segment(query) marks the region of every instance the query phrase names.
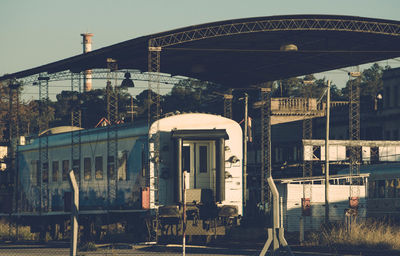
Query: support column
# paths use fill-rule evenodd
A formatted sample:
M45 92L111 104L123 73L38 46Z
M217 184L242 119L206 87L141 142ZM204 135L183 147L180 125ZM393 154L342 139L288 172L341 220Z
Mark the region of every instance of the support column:
M48 180L49 174L48 151L48 134L44 134L39 137L39 164L38 173L40 186L40 190L39 211L48 211ZM48 89L49 77L39 76L38 81L39 79L39 132L43 132L49 128L49 122L48 118L49 114L49 98Z
M175 140L176 146L175 148L176 152L176 165L175 184L175 202L182 202L182 155L182 138L179 138Z
M313 120L312 115L312 107L310 103L311 95L311 90L305 86L309 84L313 84L313 82L307 81L303 81L304 87L304 96L305 102L304 107L305 113L303 121L303 139L312 139ZM305 148L303 144L303 177L311 177L313 169L313 154L314 156L313 147L310 152L305 152ZM302 202L307 202L311 203L312 197L312 186L311 181L303 182L303 195ZM302 215L307 216L310 212L303 207L305 204L302 203ZM304 159L307 153L311 153L311 159Z
M360 140L360 90L359 86L361 81L361 73L357 71L358 72L349 72L349 79L354 77L357 78L349 81L349 140ZM350 198L356 197L357 199L359 196L359 190L358 186L353 186L358 184L354 181L352 175L359 175L360 169L360 159L361 149L359 146L355 146L350 148L350 167L349 165L350 173Z
M228 94L224 94L224 116L230 119L232 119L233 115L232 110L232 101L233 97L232 93L232 89L229 89L229 93Z
M13 189L12 211L16 213L19 209L18 204L18 199L19 197L18 192L19 182L18 171L17 148L19 136L19 87L22 85L16 81L11 81L9 85L9 110L8 131L9 135L8 142L8 157L10 162L8 167L9 179L9 184L14 184Z
M216 202L221 202L225 200L225 139L221 137L218 141L217 160L217 169L218 167L216 174Z
M118 175L117 170L118 154L118 132L117 128L118 116L118 97L117 80L117 76L116 71L118 70L118 66L116 60L109 58L107 60L107 67L109 70L107 80L107 84L106 88L107 94L107 117L110 124L107 128L107 183L108 209L110 209L117 198L117 185ZM113 86L111 80L114 76L115 84L115 89Z
M160 79L159 75L160 71L160 59L161 47L156 46L154 40L150 39L149 41L148 54L148 69L149 73L148 94L148 122L149 128L153 122L159 120L161 112L160 103ZM154 161L154 171L153 180L150 180L150 183L153 184L153 191L154 197L154 201L155 205L159 205L159 190L160 156L160 132L159 122L156 122L156 132L152 131L153 135L153 147L152 158ZM152 90L154 86L156 88L155 99L155 113L152 113Z
M328 80L327 88L326 109L326 127L325 148L325 222L329 224L329 171L329 139L330 111L330 86L331 82L332 81Z
M244 93L245 108L244 123L244 130L243 149L243 187L243 213L245 213L247 204L247 153L248 133L248 94Z
M82 115L80 105L80 99L79 99L81 91L81 73L71 73L71 92L77 92L76 99L74 93L71 100L71 126L76 127L82 127L81 118ZM81 186L81 173L80 169L81 163L81 131L80 130L76 131L71 131L71 165L77 179L78 185Z
M267 178L271 176L271 124L270 120L271 110L271 88L261 88L261 100L263 104L261 111L261 154L262 152L261 158L262 162L261 167L261 202L263 205L265 213L271 208L271 193L268 184Z

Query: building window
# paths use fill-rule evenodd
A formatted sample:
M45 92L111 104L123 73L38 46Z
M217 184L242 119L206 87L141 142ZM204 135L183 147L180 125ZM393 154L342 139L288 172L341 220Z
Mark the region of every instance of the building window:
M84 180L88 180L87 181L91 179L91 158L84 158Z
M52 180L53 182L57 182L58 180L59 166L59 162L57 161L53 161L52 164Z
M103 158L100 156L95 158L95 178L96 180L100 180L103 179Z
M62 177L63 181L67 181L68 180L69 166L69 160L63 160L62 163L62 169L63 167L62 173Z
M390 89L389 87L385 87L384 89L384 93L385 95L383 99L384 101L384 107L386 108L390 108L390 93L389 89Z

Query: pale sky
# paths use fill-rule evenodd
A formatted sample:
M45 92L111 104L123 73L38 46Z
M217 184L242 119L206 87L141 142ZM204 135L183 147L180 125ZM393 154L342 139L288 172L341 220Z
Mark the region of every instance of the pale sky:
M251 17L279 15L302 14L326 14L347 15L396 20L400 20L400 0L275 0L204 0L198 1L188 0L53 0L0 0L0 75L16 72L48 63L82 53L81 38L80 34L84 32L94 33L92 49L96 49L116 43L138 37L186 26L231 19ZM319 75L333 80L340 88L347 78L347 74L342 71L332 71ZM389 64L393 67L400 66L400 61L394 60L379 63L383 65ZM30 96L35 97L34 93Z

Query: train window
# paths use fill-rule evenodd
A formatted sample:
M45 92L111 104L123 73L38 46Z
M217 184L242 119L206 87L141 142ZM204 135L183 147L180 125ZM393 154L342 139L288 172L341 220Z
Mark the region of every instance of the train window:
M90 180L91 178L91 158L84 158L84 180Z
M376 197L375 192L376 191L375 188L375 181L370 181L368 184L369 187L368 188L369 197L371 198L375 198Z
M32 160L31 163L31 169L30 176L31 174L30 179L30 180L32 184L35 184L36 178L36 160Z
M58 180L59 166L59 162L57 161L53 161L52 164L52 180L53 182L57 182Z
M49 173L48 163L46 162L47 163L43 163L42 174L42 180L44 183L48 183Z
M145 177L146 173L146 155L143 144L142 146L141 159L141 164L142 176Z
M95 178L96 180L100 180L103 179L103 157L100 156L95 158Z
M378 179L376 188L377 190L377 197L380 198L384 198L385 196L385 180L379 180Z
M74 159L76 160L73 160L72 168L74 171L75 176L77 180L80 180L80 160L78 159Z
M69 160L63 160L62 163L62 180L64 181L68 180L69 166Z
M118 164L118 180L122 181L127 180L127 176L126 172L127 168L127 151L122 151L120 155L119 153Z
M40 161L36 161L36 181L37 183L35 184L39 185L41 182L41 178L40 165Z
M182 171L185 171L190 172L190 147L188 144L187 146L183 146L182 149L183 166Z
M109 179L114 180L115 178L115 171L114 158L113 156L109 156L108 158L107 167L107 174Z
M386 180L387 192L388 193L387 197L390 198L394 198L395 196L395 180L393 179L389 180Z
M208 167L208 147L206 146L199 146L199 172L202 173L207 173Z

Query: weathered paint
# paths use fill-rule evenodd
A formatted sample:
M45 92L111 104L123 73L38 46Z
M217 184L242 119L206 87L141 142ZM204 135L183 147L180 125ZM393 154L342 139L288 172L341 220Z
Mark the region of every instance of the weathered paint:
M322 184L312 184L307 186L311 186L311 216L302 216L301 198L304 198L305 184L296 184L285 183L277 185L280 195L283 199L283 221L285 229L289 232L297 232L301 228L299 223L301 216L304 220L304 230L317 230L325 220L325 186ZM349 208L350 185L340 185L330 184L329 189L330 200L329 217L330 221L340 221L344 220L345 209ZM359 203L358 216L362 217L366 217L366 187L363 185L359 187Z

